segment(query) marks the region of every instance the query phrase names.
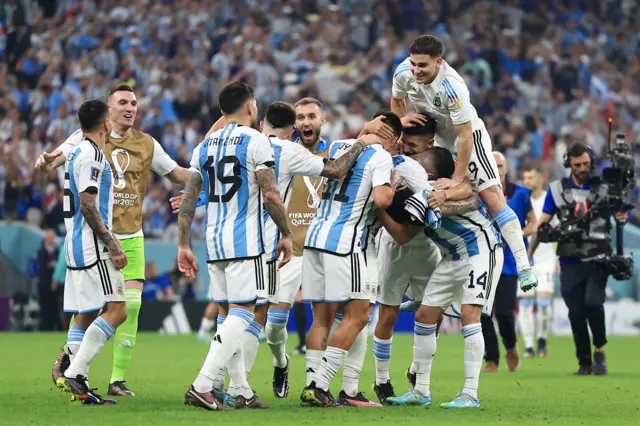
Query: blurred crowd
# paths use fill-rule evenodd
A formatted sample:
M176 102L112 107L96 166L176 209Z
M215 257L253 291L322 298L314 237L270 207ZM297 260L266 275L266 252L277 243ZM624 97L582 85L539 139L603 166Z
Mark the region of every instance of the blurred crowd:
M187 164L193 149L220 114L216 99L220 87L237 80L252 84L261 105L282 99L293 102L306 95L322 100L328 120L322 132L331 139L354 137L378 108L388 107L393 70L408 56L407 46L419 33L435 34L445 42L445 59L466 78L475 105L492 137L494 149L503 152L515 172L523 161L536 161L554 178L564 174L560 159L573 139L587 141L601 157L606 149L608 118L613 119L614 132L625 132L629 144L640 146L640 7L636 0L403 0L4 0L0 5L0 218L27 221L63 234L60 174L42 175L32 169L38 154L60 143L77 128L76 110L85 99L104 98L109 86L122 81L135 87L139 102L137 127L153 135L181 165ZM174 238L175 220L166 200L179 189L164 180L154 179L144 204L145 232L148 237ZM202 214L195 222L195 235L202 231Z

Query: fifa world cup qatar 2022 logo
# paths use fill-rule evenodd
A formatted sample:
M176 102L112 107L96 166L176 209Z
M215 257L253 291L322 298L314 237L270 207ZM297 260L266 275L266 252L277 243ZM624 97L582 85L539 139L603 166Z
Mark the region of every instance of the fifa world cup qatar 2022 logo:
M118 189L124 189L126 185L126 181L124 175L130 164L130 156L128 152L124 149L117 149L112 152L112 161L114 166L116 170L115 176L114 187Z

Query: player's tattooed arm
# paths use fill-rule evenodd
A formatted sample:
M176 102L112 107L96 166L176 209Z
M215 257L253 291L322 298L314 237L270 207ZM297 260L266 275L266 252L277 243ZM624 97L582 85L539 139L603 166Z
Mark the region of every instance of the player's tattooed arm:
M202 187L202 178L200 174L191 171L186 182L184 192L182 196L182 201L180 205L178 220L178 246L189 247L190 232L195 213L197 201Z
M333 179L344 179L357 160L359 156L366 147L373 144L381 142L380 138L373 134L369 134L360 136L347 152L337 159L327 161L321 174L321 176Z
M84 218L88 225L96 235L105 245L109 250L112 256L123 254L122 248L111 232L106 227L101 217L96 204L96 197L97 193L83 192L80 195L80 210Z
M451 216L459 214L463 214L479 209L481 204L478 197L472 197L465 200L459 201L446 201L440 208L441 212L443 216Z
M262 193L264 205L270 216L274 221L280 232L285 238L291 234L288 223L287 211L282 200L277 187L274 170L270 168L257 171L256 174L257 181Z

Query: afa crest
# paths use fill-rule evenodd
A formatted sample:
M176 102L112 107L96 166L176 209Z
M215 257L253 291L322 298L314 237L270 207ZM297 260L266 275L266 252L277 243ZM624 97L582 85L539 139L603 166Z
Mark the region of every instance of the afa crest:
M433 102L435 107L440 108L442 107L442 103L439 95L436 95Z

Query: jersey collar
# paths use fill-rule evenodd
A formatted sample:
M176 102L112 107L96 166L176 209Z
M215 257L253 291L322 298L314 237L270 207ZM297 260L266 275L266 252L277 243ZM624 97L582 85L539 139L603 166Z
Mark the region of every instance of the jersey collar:
M331 144L331 141L325 136L321 136L315 153L319 153L323 152L328 149ZM299 137L294 140L294 143L300 143L300 137Z

